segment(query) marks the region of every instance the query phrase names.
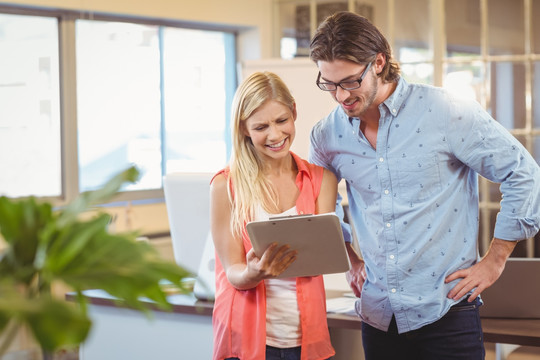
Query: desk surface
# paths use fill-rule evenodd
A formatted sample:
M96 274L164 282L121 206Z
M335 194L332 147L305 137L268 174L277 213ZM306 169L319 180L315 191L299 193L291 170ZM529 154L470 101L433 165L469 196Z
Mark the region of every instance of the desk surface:
M536 346L540 347L540 319L508 319L482 318L482 326L485 342L494 343L505 343L526 346ZM340 314L327 314L328 327L352 329L361 329L361 320L353 316Z
M496 343L504 343L528 346L540 346L540 319L508 319L482 318L482 325L485 342ZM171 295L168 300L173 306L173 313L192 314L206 316L212 316L213 303L204 301L197 300L194 296L188 295ZM329 313L327 316L328 322L328 326L332 328L355 329L361 330L361 320L355 316ZM100 290L91 290L83 292L91 304L105 306L116 306L118 305L110 295ZM67 294L66 297L69 301L74 299L74 294Z

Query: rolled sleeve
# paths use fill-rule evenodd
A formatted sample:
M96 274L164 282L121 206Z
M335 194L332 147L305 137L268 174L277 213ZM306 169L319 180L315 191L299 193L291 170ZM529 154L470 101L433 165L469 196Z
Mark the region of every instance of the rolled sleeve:
M470 109L469 113L474 116L462 116L462 110L456 110L451 125L460 138L452 139L454 148L462 160L479 174L493 182L500 183L500 189L502 196L501 209L497 216L494 233L495 237L500 239L514 241L522 240L533 236L539 231L540 215L540 168L534 159L517 139L478 105L469 103L460 107L460 109Z

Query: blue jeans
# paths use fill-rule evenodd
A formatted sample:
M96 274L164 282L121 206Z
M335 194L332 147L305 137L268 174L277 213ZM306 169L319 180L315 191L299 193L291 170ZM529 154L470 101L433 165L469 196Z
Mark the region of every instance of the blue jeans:
M301 347L287 348L279 348L273 347L266 345L266 360L299 360L301 353ZM224 360L241 360L238 358L228 358Z
M278 348L267 345L266 348L266 360L300 360L301 356L301 347L285 348Z
M266 360L299 360L301 355L301 347L287 348L281 349L283 348L278 348L266 345ZM240 360L237 358L229 358L225 360Z
M485 351L483 343L483 335L480 321L479 310L480 303L478 299L469 304L465 300L453 306L448 313L436 322L406 333L398 334L395 318L392 318L388 332L382 331L362 322L362 336L365 358L367 360L399 359L404 360L480 360L485 358Z

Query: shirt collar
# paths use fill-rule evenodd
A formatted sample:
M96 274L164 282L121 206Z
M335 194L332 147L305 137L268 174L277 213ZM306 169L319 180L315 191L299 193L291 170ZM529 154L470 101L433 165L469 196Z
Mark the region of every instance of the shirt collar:
M392 94L382 103L378 107L384 106L388 109L389 113L393 115L393 116L397 116L402 106L402 105L406 98L406 94L408 90L409 85L403 77L399 77L396 88ZM349 123L352 124L354 117L348 117ZM341 112L346 116L344 111L341 107Z
M400 76L398 80L396 88L394 91L380 106L386 106L390 114L394 116L397 116L406 98L406 94L408 90L409 85L404 78Z
M306 163L297 155L291 151L290 152L291 156L292 154L293 159L295 162L296 163L299 175L301 174L306 176L311 177L310 172L308 168Z

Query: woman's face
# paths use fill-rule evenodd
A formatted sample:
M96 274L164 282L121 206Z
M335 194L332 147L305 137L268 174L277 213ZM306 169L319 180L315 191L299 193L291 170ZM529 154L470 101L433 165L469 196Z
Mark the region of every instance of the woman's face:
M289 150L295 137L295 128L296 110L292 111L286 106L275 100L268 101L250 116L245 122L245 135L250 137L255 148L261 158L279 159L289 154Z

